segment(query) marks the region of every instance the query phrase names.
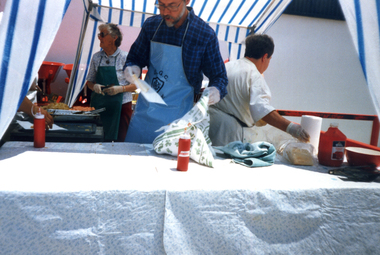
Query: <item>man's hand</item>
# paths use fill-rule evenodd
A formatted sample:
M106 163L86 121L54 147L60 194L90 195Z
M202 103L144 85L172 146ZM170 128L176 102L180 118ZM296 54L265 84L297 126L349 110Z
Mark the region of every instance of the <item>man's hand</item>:
M290 123L287 127L286 132L288 133L302 142L309 142L310 140L310 136L301 126L301 125L293 123Z
M135 65L131 66L127 66L124 71L124 76L126 79L130 84L134 83L134 81L132 77L134 74L138 79L141 75L141 68L139 66Z
M104 93L111 96L121 93L123 93L124 92L123 87L124 86L111 86L103 90Z
M54 121L52 116L45 110L41 108L41 114L43 114L45 116L46 130L51 129L53 126Z
M95 93L104 95L103 91L102 90L103 86L104 87L106 86L99 84L95 84L94 87L94 91Z
M212 105L218 103L220 100L220 94L219 90L215 87L208 87L203 91L209 91L209 100L208 105Z

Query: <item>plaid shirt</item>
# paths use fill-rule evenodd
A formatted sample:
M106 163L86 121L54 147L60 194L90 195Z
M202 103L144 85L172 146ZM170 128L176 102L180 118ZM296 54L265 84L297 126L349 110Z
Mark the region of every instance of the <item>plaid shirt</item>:
M226 88L228 81L224 63L220 53L218 39L213 29L201 19L195 15L191 7L188 7L189 13L186 21L177 30L173 27L169 27L163 21L154 38L154 42L160 42L172 45L179 46L183 43L182 57L184 68L188 81L194 88L194 93L198 94L202 86L203 74L209 78L209 86L214 86L219 89L220 93L221 99L228 93ZM149 65L150 49L150 42L162 20L159 14L149 18L145 21L138 37L131 47L127 59L125 66L137 65L142 68ZM183 37L186 31L187 23L190 23L184 41Z

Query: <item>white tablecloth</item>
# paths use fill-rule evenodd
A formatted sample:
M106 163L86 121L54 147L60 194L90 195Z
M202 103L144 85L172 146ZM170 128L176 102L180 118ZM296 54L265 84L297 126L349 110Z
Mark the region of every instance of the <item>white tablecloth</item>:
M35 149L31 142L7 142L0 150L0 254L204 254L379 254L378 245L380 238L380 180L369 183L346 181L336 176L327 174L327 168L322 166L304 167L291 166L277 160L273 167L249 168L231 163L229 159L217 158L213 169L191 162L187 172L176 171L176 158L157 154L147 145L120 143L86 144L58 143L47 143L45 148Z

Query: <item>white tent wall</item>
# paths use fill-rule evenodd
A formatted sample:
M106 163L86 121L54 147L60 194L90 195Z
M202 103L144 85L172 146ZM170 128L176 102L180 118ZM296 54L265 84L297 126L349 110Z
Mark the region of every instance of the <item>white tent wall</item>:
M266 79L272 91L272 104L278 109L363 114L377 114L372 101L346 21L339 21L288 15L282 15L274 25L266 33L274 38L276 46L274 55L270 65L265 74ZM45 61L54 61L69 64L74 62L84 9L82 0L72 0L49 52L46 57ZM340 128L348 137L369 144L371 126L371 122L363 121L346 121L340 120ZM139 32L139 28L127 27L122 27L124 38L121 48L127 51ZM64 80L67 76L65 72L61 70L55 82L51 84L52 91L62 96L66 95L67 85ZM227 57L227 45L221 44L222 56ZM332 120L324 119L322 130L326 130ZM3 6L4 0L0 0L0 11ZM294 121L300 121L297 117Z
M36 76L40 66L46 55L54 39L60 24L70 2L70 0L44 0L38 1L18 0L8 1L9 2L1 1L1 6L3 13L0 28L0 117L0 138L2 137L13 118L23 99L26 95L33 80Z

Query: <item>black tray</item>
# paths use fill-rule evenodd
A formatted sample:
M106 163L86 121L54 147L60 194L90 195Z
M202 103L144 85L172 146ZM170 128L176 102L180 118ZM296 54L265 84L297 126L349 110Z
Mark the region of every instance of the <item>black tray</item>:
M59 110L49 109L47 110L53 118L55 122L78 122L93 121L99 118L100 117L99 113L94 113L88 112L80 113L83 111L63 110Z
M56 125L62 128L65 128L65 130L48 130L47 129L46 134L52 133L56 133L75 134L94 134L96 131L96 124L94 123L75 123L67 122L69 123L60 122L56 123L55 121L54 125ZM25 132L33 132L33 129L26 129L20 128L20 131ZM32 122L31 125L33 125Z
M92 123L65 123L59 122L61 123L53 123L58 126L67 129L65 130L49 130L46 132L57 133L66 133L85 134L94 134L96 130L96 124Z

